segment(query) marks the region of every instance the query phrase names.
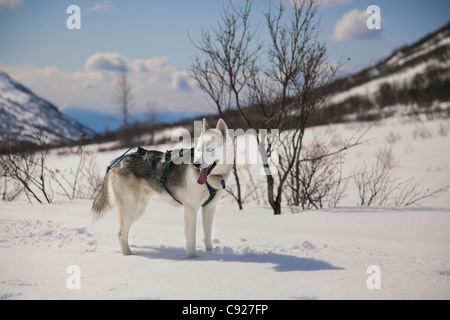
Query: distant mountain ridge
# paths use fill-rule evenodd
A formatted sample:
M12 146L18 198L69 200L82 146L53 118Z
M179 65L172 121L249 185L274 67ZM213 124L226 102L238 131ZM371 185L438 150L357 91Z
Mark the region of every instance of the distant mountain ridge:
M0 71L0 139L8 139L14 144L19 144L27 142L36 142L35 132L41 132L46 139L48 144L57 145L61 145L78 141L82 138L89 138L94 136L95 132L60 112L56 106L48 101L36 95L29 89L12 79L9 75L4 72Z
M335 81L329 91L330 96L319 117L328 117L327 122L336 122L352 120L362 120L366 117L370 118L378 114L394 112L391 110L405 107L422 112L444 112L450 116L450 22L438 30L424 37L412 44L404 46L394 51L378 62L353 74L348 75Z
M371 80L398 72L399 70L416 66L432 59L436 60L449 59L450 37L450 22L448 24L436 31L430 34L410 45L406 45L396 50L383 60L371 67L365 69L356 74L350 76L349 79L352 85L356 85L368 80L370 77Z
M118 131L123 125L123 115L119 111L111 112L106 112L91 110L79 107L70 107L63 110L62 112L72 118L97 132L97 133L101 134L107 131ZM194 118L199 116L199 112L179 112L177 113L161 108L161 111L156 111L155 118L156 116L156 123L164 123L169 125L178 121ZM129 122L132 126L137 122L144 122L150 120L148 112L136 111L129 115Z

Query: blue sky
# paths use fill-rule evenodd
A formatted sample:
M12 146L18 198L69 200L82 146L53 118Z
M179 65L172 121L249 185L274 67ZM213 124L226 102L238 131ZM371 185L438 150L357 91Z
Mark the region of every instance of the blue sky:
M111 107L111 90L115 77L110 66L125 64L131 67L130 77L135 86L135 111L142 111L147 102L156 105L158 109L185 113L211 111L205 96L195 87L187 72L195 53L195 49L189 39L188 32L194 40L199 38L201 31L215 25L225 1L219 0L101 0L97 1L55 0L0 0L0 68L39 94L53 102L62 109L76 107L107 112ZM323 0L323 5L319 9L322 30L320 38L327 43L330 61L352 58L345 66L345 71L349 72L376 60L403 45L413 42L444 25L450 20L450 1L446 0L369 0ZM358 18L371 4L381 8L382 30L377 34L366 32L353 34L352 29ZM267 11L269 4L275 5L278 0L255 0L253 7L252 25L259 26L259 35L264 40L265 29L263 13ZM74 4L81 8L81 30L70 30L66 28L67 7ZM243 4L244 0L232 0L235 5Z

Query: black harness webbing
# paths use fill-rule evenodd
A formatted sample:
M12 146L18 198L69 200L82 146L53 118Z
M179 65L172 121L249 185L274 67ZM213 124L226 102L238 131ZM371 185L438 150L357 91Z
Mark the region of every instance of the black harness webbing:
M162 174L160 178L156 178L157 181L174 200L183 206L183 203L174 196L170 191L165 184L167 176L173 161L174 157L183 157L184 151L182 148L176 156L172 156L172 150L169 150L165 153L160 156L165 158L165 166L163 170ZM151 174L154 175L154 168L155 164L154 161L150 161L147 150L144 149L139 146L137 152L142 155L143 159L145 162L147 167L151 170ZM214 198L218 190L212 187L206 182L207 187L209 192L209 196L207 200L202 204L202 208L203 207L210 203Z

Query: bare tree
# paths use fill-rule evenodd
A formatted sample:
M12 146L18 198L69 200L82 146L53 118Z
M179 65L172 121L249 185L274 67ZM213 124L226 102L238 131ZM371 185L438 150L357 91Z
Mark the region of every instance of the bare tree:
M146 103L148 122L148 130L150 134L150 139L149 143L150 145L154 145L155 141L154 136L155 130L155 126L157 123L157 107L155 102L148 102Z
M322 105L327 95L325 89L334 79L340 64L327 63L327 52L325 44L318 40L319 28L319 23L316 18L317 4L315 0L294 1L294 6L289 17L285 18L286 9L281 2L274 12L270 9L266 16L266 22L269 30L271 42L268 51L268 58L270 63L264 74L269 80L264 82L258 79L254 81L256 94L255 105L262 106L261 126L289 130L289 134L285 134L280 140L281 153L280 162L276 174L267 174L268 197L275 214L280 214L282 197L286 181L292 174L299 173L301 160L300 156L303 145L304 134L310 115ZM272 150L272 146L268 146L265 153L270 157ZM300 190L299 177L295 176L297 186L296 190ZM321 156L326 157L326 153Z
M299 176L301 163L309 160L300 158L304 134L310 115L321 106L327 97L326 89L335 78L336 72L343 65L339 63L327 63L327 51L324 43L318 40L320 26L316 17L317 7L317 2L313 0L294 1L289 17L285 17L287 10L282 1L274 11L270 10L265 16L271 40L267 51L269 63L262 76L257 73L253 79L253 105L260 110L260 126L268 128L277 128L281 131L288 131L288 134L280 135L280 140L278 145L267 144L263 154L270 158L274 148L278 148L279 165L274 173L267 173L268 200L276 215L281 213L281 204L286 181L290 178L296 183L296 192L301 192L301 181ZM329 151L334 154L355 144L355 143L340 147L337 151ZM323 153L320 158L328 157L328 153Z
M239 110L243 124L247 128L252 126L245 114L246 93L250 84L250 79L255 72L256 64L262 45L255 40L255 34L250 25L250 15L253 1L247 0L244 6L237 8L231 2L225 7L217 26L209 31L202 31L202 39L197 43L191 40L200 53L194 60L190 69L191 74L201 88L208 96L221 117L225 119L232 128L242 124L227 114L233 107ZM233 168L237 191L237 194L231 193L237 202L240 209L242 209L242 201L241 186L235 162Z
M131 86L128 77L127 69L123 69L118 76L116 80L116 83L114 87L113 98L112 96L113 101L120 109L123 116L123 127L128 129L129 123L129 117L133 102L133 94Z
M127 146L132 143L133 133L129 127L129 118L131 110L133 103L133 93L131 85L128 77L128 73L126 68L124 68L117 77L116 82L114 88L112 99L113 103L119 107L121 112L123 116L123 124L121 128L118 132L118 138L122 146Z
M291 133L282 135L277 144L266 136L257 137L266 174L268 201L275 213L280 215L284 187L293 170L301 162L300 153L305 129L310 115L321 106L326 97L326 89L336 77L336 71L343 65L339 63L327 63L327 51L324 43L317 40L320 28L316 14L318 5L315 0L301 0L293 2L293 8L287 9L281 0L275 9L271 8L265 15L267 29L270 41L264 48L256 39L256 32L251 30L249 21L252 2L247 0L244 6L237 9L231 4L226 8L217 28L211 33L203 31L201 43L194 43L202 55L194 60L191 72L202 90L206 92L222 117L227 110L233 109L238 112L241 127L275 129ZM276 149L281 150L277 154L279 165L273 173L268 164ZM342 151L349 146L343 146Z

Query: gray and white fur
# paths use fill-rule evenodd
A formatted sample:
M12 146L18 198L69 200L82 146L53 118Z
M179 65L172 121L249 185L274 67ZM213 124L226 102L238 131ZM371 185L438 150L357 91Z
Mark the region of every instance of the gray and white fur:
M198 210L202 208L203 236L205 250L210 252L213 248L212 243L212 231L214 216L217 204L224 193L220 180L226 181L232 168L234 153L234 144L227 132L227 124L220 118L215 129L209 129L205 119L203 119L203 129L195 147L191 149L193 154L185 153L183 163L172 163L166 177L165 184L170 193L157 181L164 169L165 165L163 153L158 151L148 151L149 162L153 161L154 165L152 170L148 167L141 154L137 152L128 155L116 166L106 174L102 187L94 201L92 209L94 220L98 220L110 209L118 207L120 228L118 233L120 246L123 254L128 255L132 254L128 241L128 237L131 226L143 213L150 199L163 200L180 207L182 202L184 210L185 233L187 257L192 258L196 256L196 223ZM213 200L206 205L202 206L211 193L205 183L218 190ZM171 154L176 154L179 150L174 150Z

